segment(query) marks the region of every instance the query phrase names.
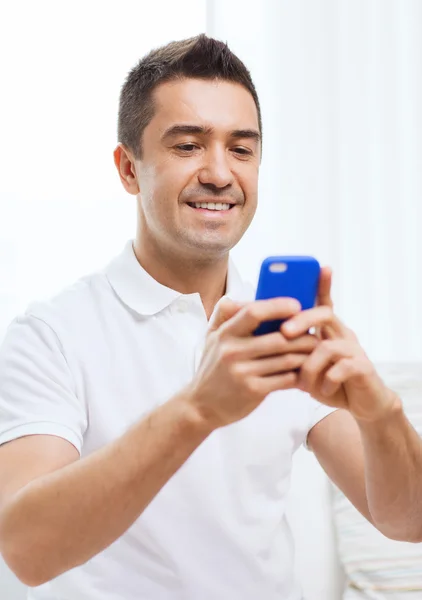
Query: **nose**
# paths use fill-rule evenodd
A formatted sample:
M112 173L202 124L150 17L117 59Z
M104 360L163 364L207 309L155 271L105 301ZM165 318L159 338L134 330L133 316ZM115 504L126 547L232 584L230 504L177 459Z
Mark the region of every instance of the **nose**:
M229 162L229 158L223 149L215 149L215 150L207 152L204 162L198 174L198 178L201 184L214 188L223 189L229 186L233 183L234 179Z

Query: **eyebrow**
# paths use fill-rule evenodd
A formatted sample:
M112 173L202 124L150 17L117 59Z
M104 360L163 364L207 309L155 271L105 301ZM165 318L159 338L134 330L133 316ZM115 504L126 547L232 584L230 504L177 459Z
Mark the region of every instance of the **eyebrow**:
M213 132L213 128L209 127L185 124L177 124L166 129L161 138L163 141L181 134L200 135L209 135ZM230 137L234 139L251 139L257 142L261 141L261 136L258 130L252 129L238 129L230 132Z

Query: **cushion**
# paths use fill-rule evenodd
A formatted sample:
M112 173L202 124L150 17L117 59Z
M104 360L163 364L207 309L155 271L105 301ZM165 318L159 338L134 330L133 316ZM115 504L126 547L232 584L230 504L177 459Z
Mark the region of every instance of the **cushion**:
M422 545L395 541L388 539L379 532L358 512L338 489L333 484L332 489L333 512L339 556L348 580L343 600L422 600ZM422 364L384 364L376 366L387 385L396 391L402 399L405 412L418 433L422 436Z

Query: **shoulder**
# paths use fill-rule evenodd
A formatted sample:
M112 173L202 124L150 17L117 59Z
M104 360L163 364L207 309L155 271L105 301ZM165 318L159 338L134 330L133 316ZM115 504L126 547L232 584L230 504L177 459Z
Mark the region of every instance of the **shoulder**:
M110 296L110 287L104 272L96 272L80 279L65 288L57 294L49 298L32 302L27 308L23 315L17 316L17 321L29 320L33 322L42 322L58 334L66 330L82 326L96 313L98 306L104 303L104 297Z

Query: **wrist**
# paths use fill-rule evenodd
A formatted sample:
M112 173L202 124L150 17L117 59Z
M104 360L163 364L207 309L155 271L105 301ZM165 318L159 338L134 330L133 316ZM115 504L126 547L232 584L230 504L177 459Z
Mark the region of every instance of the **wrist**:
M210 415L207 415L205 411L200 409L200 404L197 400L195 391L190 385L174 398L174 402L177 404L181 422L186 431L193 435L203 436L204 439L211 434L213 430L217 428Z
M372 414L364 418L360 418L354 415L358 424L361 429L365 429L378 426L383 426L389 422L398 418L403 412L402 402L400 398L396 393L389 389L386 389L386 397L383 403L383 406Z

